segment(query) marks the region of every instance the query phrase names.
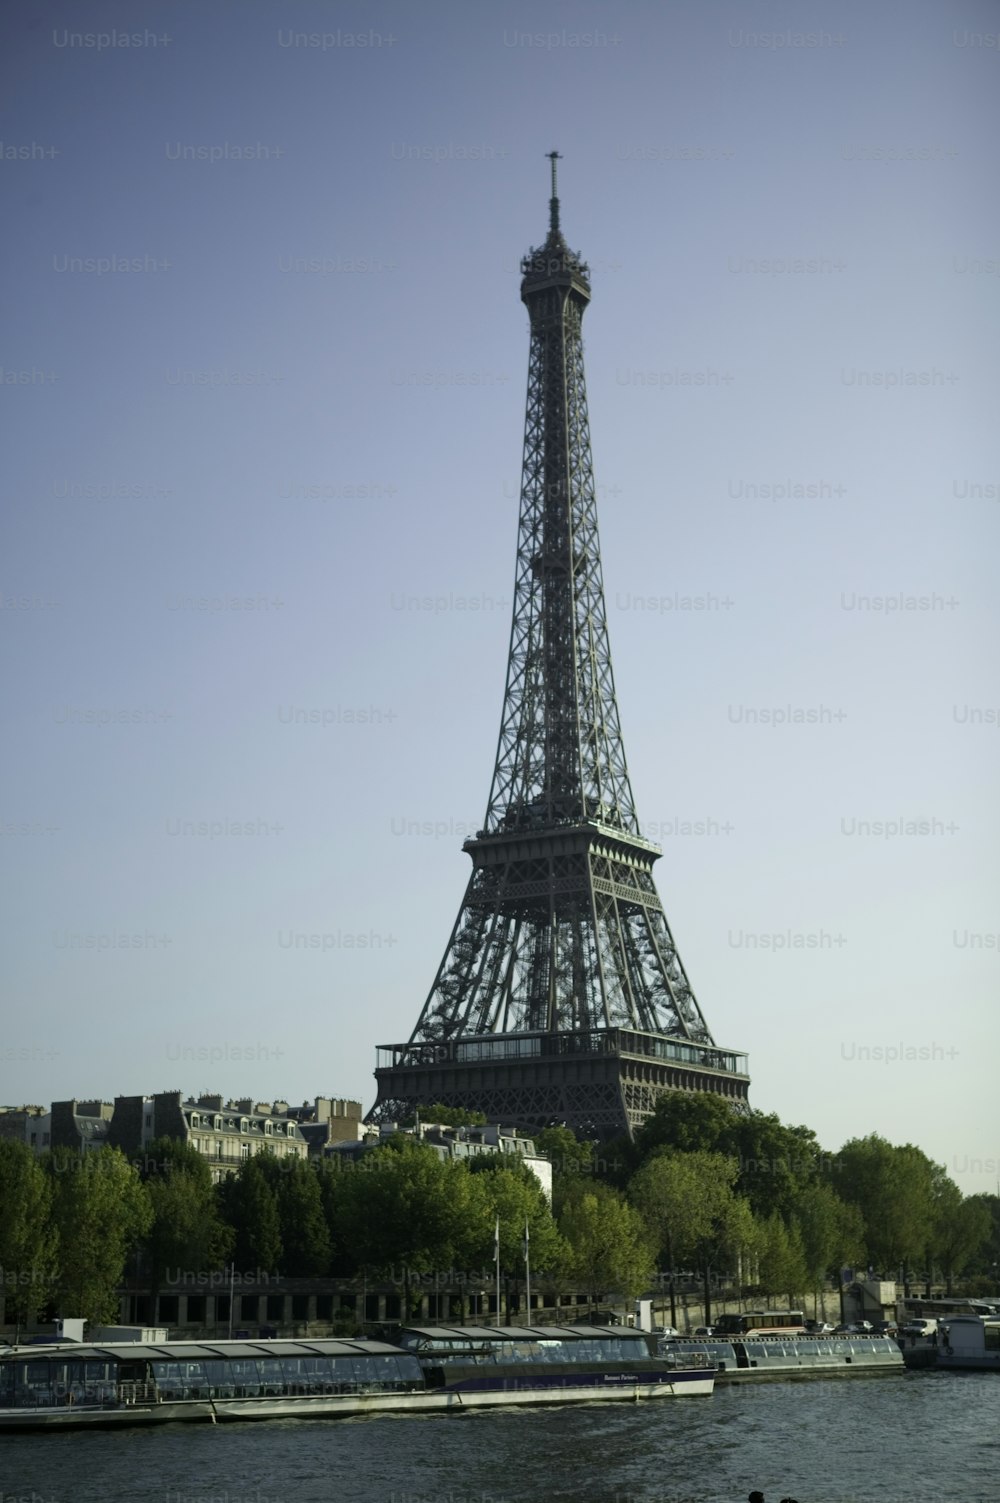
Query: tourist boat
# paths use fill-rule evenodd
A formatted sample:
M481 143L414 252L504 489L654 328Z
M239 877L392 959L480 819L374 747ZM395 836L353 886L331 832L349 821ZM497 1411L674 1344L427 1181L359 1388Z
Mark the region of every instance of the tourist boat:
M408 1328L397 1346L370 1340L281 1340L90 1344L75 1342L0 1350L0 1430L56 1429L192 1421L215 1422L457 1410L485 1406L662 1397L712 1392L714 1373L704 1359L683 1362L657 1356L644 1332L580 1326L560 1328Z
M687 1356L702 1355L713 1366L717 1383L810 1377L851 1376L902 1373L904 1369L903 1355L897 1343L888 1337L856 1333L828 1335L792 1333L769 1335L754 1332L742 1336L703 1338L660 1338L660 1351L681 1363Z
M397 1338L401 1349L416 1354L430 1389L457 1397L467 1407L615 1399L633 1399L712 1394L716 1374L706 1355L699 1353L659 1353L657 1337L634 1328L593 1326L485 1327L405 1327Z
M933 1344L903 1348L904 1363L915 1368L934 1368L943 1371L952 1368L981 1372L1000 1372L1000 1321L978 1315L949 1315L948 1319L939 1321Z
M0 1430L67 1428L321 1415L441 1408L436 1396L429 1393L417 1359L384 1342L339 1340L291 1341L249 1341L128 1343L70 1343L14 1348L0 1353Z

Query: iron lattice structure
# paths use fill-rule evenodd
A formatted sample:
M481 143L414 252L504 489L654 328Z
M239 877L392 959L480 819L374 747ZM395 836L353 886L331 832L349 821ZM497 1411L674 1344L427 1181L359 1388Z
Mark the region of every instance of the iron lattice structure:
M379 1049L378 1097L368 1120L394 1120L431 1101L483 1110L488 1118L536 1128L559 1122L602 1137L635 1130L665 1089L707 1089L744 1103L748 1086L744 1056L716 1046L690 986L655 887L651 869L661 850L641 837L624 753L608 640L583 361L582 317L590 299L589 271L561 234L553 152L549 235L522 260L521 296L529 311L531 334L518 545L508 671L496 762L483 830L464 844L474 868L440 968L408 1044Z

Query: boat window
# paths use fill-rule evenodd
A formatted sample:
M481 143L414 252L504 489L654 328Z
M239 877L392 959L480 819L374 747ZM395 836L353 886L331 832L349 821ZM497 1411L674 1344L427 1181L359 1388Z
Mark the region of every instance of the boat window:
M343 1374L343 1381L349 1383L353 1380L354 1384L362 1388L371 1385L375 1380L375 1375L372 1370L371 1358L360 1356L337 1358L338 1378Z
M36 1360L12 1364L14 1375L13 1381L16 1407L48 1406L54 1401L51 1380L51 1364L46 1361Z
M285 1379L282 1359L275 1357L264 1357L259 1359L257 1364L263 1393L279 1393L284 1389Z
M408 1386L417 1385L422 1382L422 1375L419 1365L413 1357L397 1356L393 1359L396 1365L399 1381Z
M248 1358L232 1358L228 1363L231 1379L239 1396L254 1396L258 1394L260 1385L256 1362Z

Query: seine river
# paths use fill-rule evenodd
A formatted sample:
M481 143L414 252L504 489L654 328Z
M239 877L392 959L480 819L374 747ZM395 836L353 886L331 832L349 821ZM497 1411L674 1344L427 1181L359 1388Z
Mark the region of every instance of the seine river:
M908 1374L904 1376L766 1383L756 1388L719 1388L712 1397L458 1415L187 1426L0 1439L0 1500L19 1503L544 1503L743 1503L755 1487L772 1503L788 1497L803 1503L997 1503L1000 1498L1000 1380L995 1374Z

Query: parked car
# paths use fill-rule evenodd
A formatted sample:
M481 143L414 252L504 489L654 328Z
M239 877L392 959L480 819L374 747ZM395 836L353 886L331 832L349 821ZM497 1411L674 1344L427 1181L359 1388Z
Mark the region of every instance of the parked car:
M658 1334L663 1337L674 1338L679 1337L681 1334L678 1329L671 1326L665 1326L658 1329Z
M933 1318L915 1318L903 1325L899 1334L906 1336L929 1338L936 1335L938 1322Z
M710 1325L702 1325L694 1328L693 1337L710 1337L715 1335L715 1327Z
M808 1333L813 1334L828 1334L832 1333L834 1329L833 1325L827 1322L813 1319L805 1321L805 1328Z
M898 1333L899 1328L896 1320L883 1320L874 1323L874 1333L878 1335L890 1336L895 1337Z

